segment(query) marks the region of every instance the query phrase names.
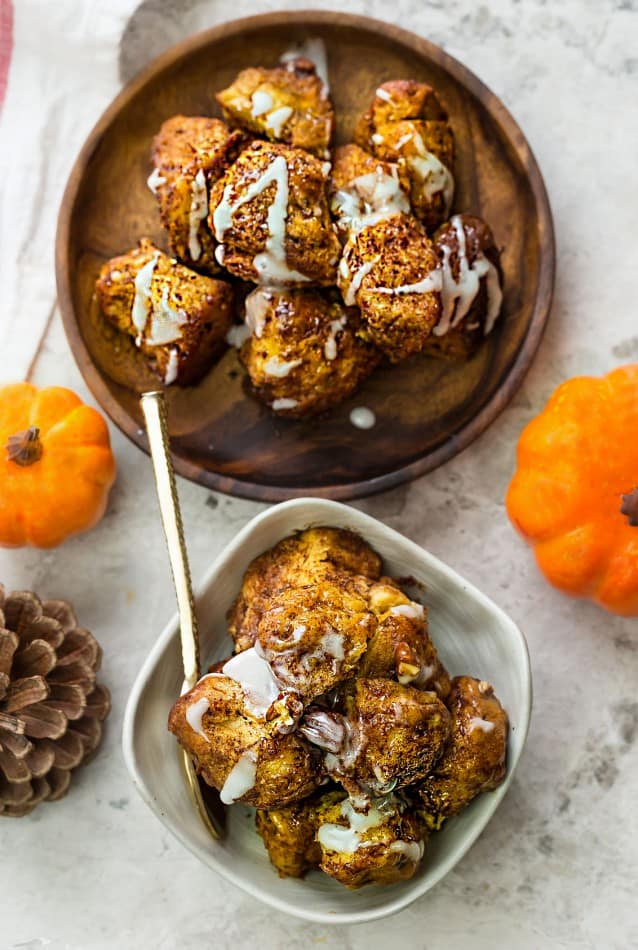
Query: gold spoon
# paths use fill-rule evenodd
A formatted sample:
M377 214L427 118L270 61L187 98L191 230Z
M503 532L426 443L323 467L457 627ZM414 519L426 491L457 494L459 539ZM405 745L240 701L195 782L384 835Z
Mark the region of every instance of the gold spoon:
M197 619L195 613L191 579L180 508L172 462L170 456L166 404L163 391L142 393L141 404L145 419L160 509L178 605L181 644L184 673L184 692L193 687L200 677L199 637ZM224 834L223 806L216 795L208 807L203 795L203 789L190 756L186 750L181 750L183 766L190 795L203 823L213 838L218 839ZM208 799L209 789L205 786Z

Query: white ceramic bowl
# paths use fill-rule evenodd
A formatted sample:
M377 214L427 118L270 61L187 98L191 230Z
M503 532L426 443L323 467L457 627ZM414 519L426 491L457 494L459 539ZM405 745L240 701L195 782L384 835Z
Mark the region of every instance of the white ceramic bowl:
M177 616L168 624L137 677L126 710L122 746L129 771L143 799L175 836L208 866L265 904L307 920L330 924L365 922L394 913L427 892L461 859L486 826L506 792L523 749L531 711L531 675L525 638L515 624L490 600L443 563L380 522L348 506L322 499L298 499L272 507L252 520L218 558L205 577L197 596L203 662L209 663L231 653L232 644L225 631L225 613L239 590L243 573L252 559L292 532L313 525L331 525L358 531L382 556L386 573L398 577L412 576L425 586L431 633L442 660L452 676L467 673L491 681L510 717L507 779L496 791L479 796L462 814L449 821L427 844L424 862L412 880L385 887L369 886L351 892L320 872L311 872L304 880L280 879L270 864L264 848L242 805L229 808L227 836L217 843L208 836L190 802L176 752L176 743L166 726L169 709L180 691L183 682Z

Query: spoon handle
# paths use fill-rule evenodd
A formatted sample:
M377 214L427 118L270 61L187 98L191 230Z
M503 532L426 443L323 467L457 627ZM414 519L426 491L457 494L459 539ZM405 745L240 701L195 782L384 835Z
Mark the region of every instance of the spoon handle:
M178 604L185 687L190 689L200 677L199 639L197 621L195 613L191 579L173 467L170 455L166 405L164 394L158 391L144 393L140 399L145 418L161 514Z

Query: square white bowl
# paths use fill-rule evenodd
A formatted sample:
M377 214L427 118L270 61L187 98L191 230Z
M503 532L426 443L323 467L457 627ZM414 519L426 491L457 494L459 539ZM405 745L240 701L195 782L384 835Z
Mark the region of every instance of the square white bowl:
M204 863L254 897L278 909L303 919L328 924L346 924L374 920L398 911L428 891L456 865L484 829L507 790L524 747L531 711L532 688L528 651L523 634L501 609L442 562L377 520L343 504L321 499L297 499L274 506L251 520L213 564L200 587L196 599L200 628L202 658L206 664L231 654L233 646L226 632L226 612L238 592L245 569L254 558L292 532L314 525L329 525L357 531L383 558L385 572L394 577L411 577L425 586L430 632L443 662L452 676L467 673L491 682L510 719L507 778L497 790L480 796L429 840L422 865L412 880L385 887L370 885L353 892L319 872L312 872L303 880L278 878L245 808L233 805L228 811L226 838L214 842L204 829L190 801L176 750L175 738L167 731L168 712L181 690L183 678L177 615L167 625L136 679L126 709L123 734L123 749L127 767L142 797L167 828Z

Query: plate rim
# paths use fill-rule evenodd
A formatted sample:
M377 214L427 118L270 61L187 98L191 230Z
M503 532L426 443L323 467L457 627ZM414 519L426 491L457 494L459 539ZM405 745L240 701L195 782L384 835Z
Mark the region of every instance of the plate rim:
M450 434L442 443L418 458L388 472L370 478L313 487L274 485L209 471L172 452L174 469L184 477L211 490L237 497L264 502L278 502L296 498L313 497L345 501L370 496L413 480L432 471L459 454L480 436L502 412L519 389L538 351L551 311L555 284L556 250L553 219L547 191L540 168L521 128L499 97L464 64L433 42L411 31L372 17L335 11L307 9L296 11L275 11L229 20L189 36L170 47L154 59L120 90L101 115L89 133L71 168L59 210L55 242L55 268L58 303L68 344L85 383L101 408L127 438L148 455L149 450L145 432L122 408L111 392L95 363L82 336L73 303L69 256L68 252L74 207L85 173L105 131L124 106L131 101L155 74L211 42L264 26L292 25L306 27L338 24L373 33L407 47L446 70L476 97L504 132L526 171L537 213L538 230L543 236L539 257L538 281L533 311L522 342L497 389L486 403L458 430Z

